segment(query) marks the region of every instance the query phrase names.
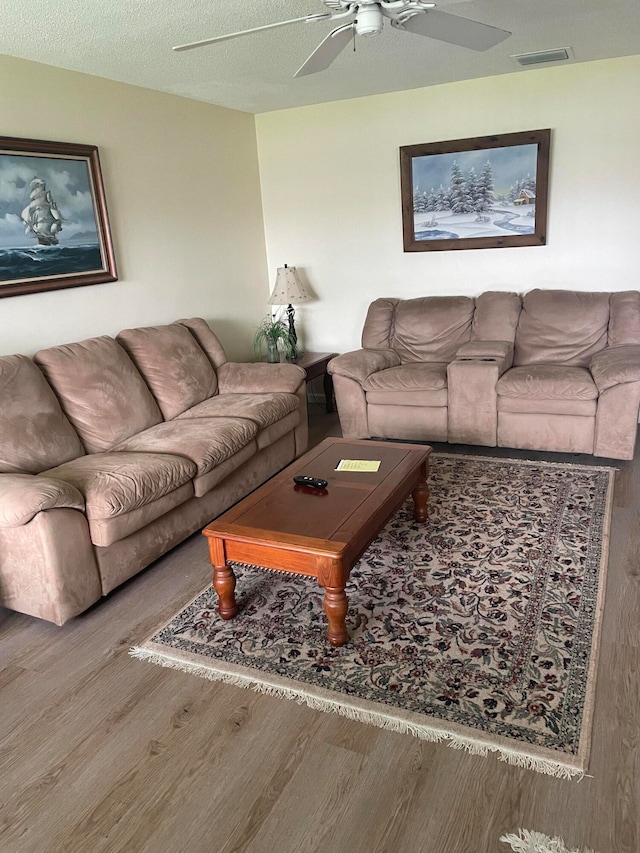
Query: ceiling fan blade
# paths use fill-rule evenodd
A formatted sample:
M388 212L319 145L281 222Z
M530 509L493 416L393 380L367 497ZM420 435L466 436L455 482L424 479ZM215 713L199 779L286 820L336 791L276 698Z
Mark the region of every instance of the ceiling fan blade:
M397 28L478 51L484 51L496 45L511 35L510 32L435 9L414 15L405 21Z
M241 36L253 33L267 30L302 22L312 22L318 20L325 20L332 17L331 12L308 15L304 17L283 21L233 33L176 46L172 48L175 51L184 51L235 38Z
M351 40L356 25L353 22L336 29L329 34L320 44L297 71L294 76L295 78L312 74L326 69L332 63Z

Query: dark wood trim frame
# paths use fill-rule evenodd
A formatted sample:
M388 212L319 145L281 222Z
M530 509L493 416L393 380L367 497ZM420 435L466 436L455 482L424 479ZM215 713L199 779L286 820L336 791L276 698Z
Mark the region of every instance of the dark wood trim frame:
M85 159L87 163L90 187L92 194L103 268L95 272L83 273L74 272L57 276L25 280L24 283L14 282L5 285L0 281L0 297L5 297L117 281L117 275L115 258L111 236L99 157L97 146L29 139L0 137L0 155L5 154L52 156L67 157L71 159Z
M400 147L400 169L404 252L494 248L521 246L537 246L546 244L550 139L551 129L539 130L406 146ZM519 234L490 237L426 240L416 241L414 229L413 196L414 187L412 159L430 155L490 149L532 144L537 145L535 230L533 234Z

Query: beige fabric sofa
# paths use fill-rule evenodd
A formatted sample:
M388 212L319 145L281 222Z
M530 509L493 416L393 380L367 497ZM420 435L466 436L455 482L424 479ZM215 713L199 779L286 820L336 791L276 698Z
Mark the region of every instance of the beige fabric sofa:
M220 343L205 321L197 318L167 325L122 331L115 339L106 336L39 351L33 360L19 354L0 359L0 605L61 624L78 614L233 504L303 452L307 443L305 371L295 365L229 363Z
M597 293L535 289L521 297L516 293L488 292L476 297L429 297L405 300L380 298L370 305L362 335L362 349L336 357L329 363L343 435L350 438L383 438L433 441L593 454L616 459L633 459L640 403L640 292Z

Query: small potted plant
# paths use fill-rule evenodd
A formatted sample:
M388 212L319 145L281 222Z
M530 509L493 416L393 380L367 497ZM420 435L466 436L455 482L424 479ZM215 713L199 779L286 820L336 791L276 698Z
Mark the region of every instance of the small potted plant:
M291 338L289 327L282 319L266 316L257 329L254 337L253 348L255 354L260 356L266 348L266 360L270 363L278 363L282 352L286 360L290 360L295 356L296 350L295 342Z

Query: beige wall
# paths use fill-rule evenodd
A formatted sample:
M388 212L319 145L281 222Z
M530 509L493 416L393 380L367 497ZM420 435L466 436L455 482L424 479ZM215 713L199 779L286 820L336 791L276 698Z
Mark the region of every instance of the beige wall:
M125 327L169 322L180 317L198 315L213 321L231 356L246 355L255 326L266 311L267 278L254 120L252 115L12 58L0 57L0 111L3 135L93 144L99 148L119 275L115 283L0 299L0 354L19 352L32 353L39 348L101 334L113 334Z
M489 288L527 290L534 286L597 289L639 288L640 208L635 198L640 182L640 113L635 109L640 73L640 56L572 65L258 115L251 115L7 57L0 57L0 110L3 135L92 143L99 146L119 272L117 283L0 299L0 353L33 352L41 347L196 314L213 321L232 357L246 357L255 326L266 310L266 299L277 265L298 265L320 299L297 310L297 323L309 348L342 351L357 346L367 304L379 295L413 296L431 293L479 293ZM400 145L547 127L552 129L548 243L546 247L405 254L402 249L398 149Z
M320 300L297 310L309 348L343 351L357 347L367 304L376 297L439 294L477 294L488 289L525 291L534 287L603 290L637 289L640 285L640 155L640 112L636 106L640 78L640 57L531 70L515 74L265 114L257 116L258 143L269 270L286 262L303 270ZM403 145L535 129L552 128L548 242L544 247L438 252L403 253L398 148Z

